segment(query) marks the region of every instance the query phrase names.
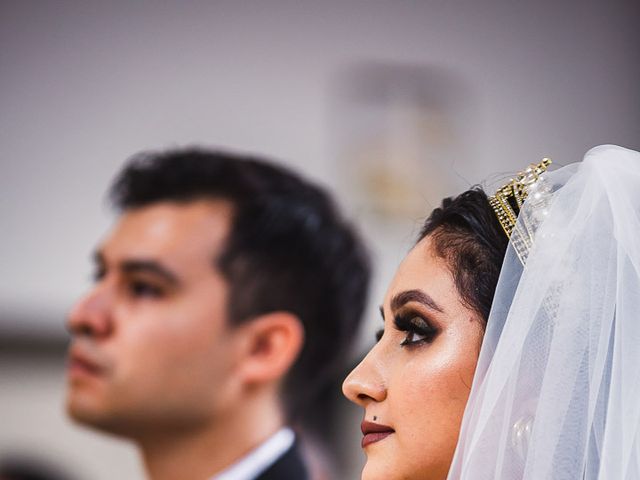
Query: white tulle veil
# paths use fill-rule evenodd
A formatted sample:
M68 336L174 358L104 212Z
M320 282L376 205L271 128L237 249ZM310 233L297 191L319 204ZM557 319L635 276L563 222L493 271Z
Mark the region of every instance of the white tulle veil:
M607 144L590 150L581 162L544 174L524 205L504 261L454 459L448 478L470 480L506 479L545 480L619 480L640 479L640 153ZM532 243L525 252L524 267L513 245L531 239Z

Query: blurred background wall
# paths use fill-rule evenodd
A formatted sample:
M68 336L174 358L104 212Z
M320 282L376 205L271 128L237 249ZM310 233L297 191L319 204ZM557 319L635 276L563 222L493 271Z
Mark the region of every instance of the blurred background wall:
M376 269L367 324L360 344L354 347L354 363L370 344L379 321L376 309L396 265L409 248L418 223L441 198L483 181L490 189L510 173L546 155L561 165L579 160L589 147L606 142L640 149L640 9L637 0L502 1L446 0L209 1L124 2L50 1L29 2L1 0L0 13L0 458L27 453L68 469L82 479L142 478L137 456L131 445L72 426L62 414L66 310L89 284L89 254L112 220L102 198L109 181L128 156L140 150L192 144L220 146L272 156L331 188L370 241ZM342 478L357 478L363 458L358 447L359 414L347 409L337 428L351 449L341 460Z

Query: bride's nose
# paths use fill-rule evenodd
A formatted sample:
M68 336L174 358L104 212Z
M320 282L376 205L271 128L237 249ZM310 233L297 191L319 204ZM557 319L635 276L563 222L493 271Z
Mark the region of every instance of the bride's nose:
M344 381L342 387L343 394L351 401L365 408L371 402L378 402L383 401L386 397L386 388L383 376L379 366L379 362L372 361L375 354L376 347L374 347L362 361L347 377Z

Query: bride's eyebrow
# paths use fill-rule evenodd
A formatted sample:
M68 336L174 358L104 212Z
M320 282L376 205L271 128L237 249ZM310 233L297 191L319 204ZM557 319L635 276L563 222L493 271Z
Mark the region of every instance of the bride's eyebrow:
M421 304L432 310L442 313L444 313L444 311L435 301L430 295L420 290L408 290L399 293L392 298L391 303L391 309L394 311L399 309L407 303L412 302L416 302Z

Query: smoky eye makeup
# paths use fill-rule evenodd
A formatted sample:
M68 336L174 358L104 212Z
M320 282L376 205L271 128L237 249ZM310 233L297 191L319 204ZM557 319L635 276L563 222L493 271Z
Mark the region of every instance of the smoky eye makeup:
M382 338L384 333L384 329L382 327L381 329L377 330L375 334L375 339L376 343L379 342Z
M404 340L399 344L404 347L408 347L431 343L441 331L431 321L422 314L411 309L407 309L398 312L394 317L394 325L396 329L406 334Z
M381 328L376 331L375 335L375 339L376 343L380 342L383 336L384 332L384 328ZM379 311L381 319L382 319L383 323L385 322L385 318L383 306L381 304L379 307Z

